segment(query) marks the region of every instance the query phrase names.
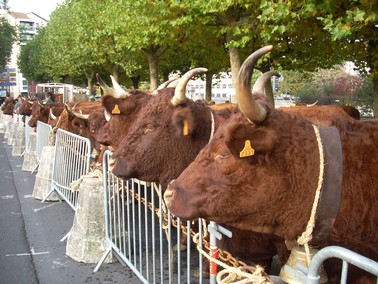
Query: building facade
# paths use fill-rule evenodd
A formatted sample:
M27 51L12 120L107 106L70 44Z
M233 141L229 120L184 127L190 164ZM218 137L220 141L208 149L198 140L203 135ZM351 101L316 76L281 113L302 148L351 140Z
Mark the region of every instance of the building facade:
M0 88L7 88L12 97L17 97L22 94L27 94L29 90L29 85L27 81L23 76L18 67L17 62L18 56L20 52L22 46L26 44L27 41L33 38L35 34L37 34L39 28L44 26L47 24L47 20L32 12L28 13L10 12L2 11L2 16L12 25L17 27L18 34L20 40L13 45L11 59L7 66L7 69L1 70L0 79Z

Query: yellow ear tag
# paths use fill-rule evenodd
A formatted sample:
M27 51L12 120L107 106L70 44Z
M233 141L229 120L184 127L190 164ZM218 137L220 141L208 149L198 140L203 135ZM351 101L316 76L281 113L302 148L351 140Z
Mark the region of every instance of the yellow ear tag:
M186 136L189 134L188 125L188 124L187 120L184 120L183 125L183 135Z
M246 140L245 143L243 150L240 152L239 156L240 158L252 156L254 155L255 151L251 146L251 144L250 140Z
M120 111L118 105L116 104L113 109L112 112L112 114L120 114Z

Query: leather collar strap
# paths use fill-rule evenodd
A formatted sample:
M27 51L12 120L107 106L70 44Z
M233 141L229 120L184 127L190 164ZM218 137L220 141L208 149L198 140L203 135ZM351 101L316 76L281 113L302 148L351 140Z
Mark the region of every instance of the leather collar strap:
M323 143L324 158L325 164L323 181L321 194L317 210L314 230L310 244L317 245L326 240L334 224L339 208L341 197L343 174L343 162L341 142L339 133L336 127L332 126L319 126L319 132Z

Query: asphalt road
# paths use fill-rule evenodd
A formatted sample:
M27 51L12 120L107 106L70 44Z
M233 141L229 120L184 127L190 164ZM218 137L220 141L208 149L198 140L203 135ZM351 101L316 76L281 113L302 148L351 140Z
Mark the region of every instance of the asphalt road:
M0 284L34 284L38 283L45 284L114 283L142 283L129 268L122 266L119 262L108 264L103 263L98 272L94 273L95 264L86 264L77 262L66 255L66 242L59 241L71 230L74 218L74 211L64 202L42 202L33 198L32 193L35 181L35 174L22 170L23 157L12 156L12 147L3 142L4 134L0 132Z

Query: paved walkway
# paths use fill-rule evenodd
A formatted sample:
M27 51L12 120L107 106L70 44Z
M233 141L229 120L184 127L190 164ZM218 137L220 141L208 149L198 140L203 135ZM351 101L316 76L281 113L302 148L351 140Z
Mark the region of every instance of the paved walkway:
M119 262L110 264L102 264L98 272L94 273L95 264L85 264L77 262L66 255L66 242L59 241L70 231L74 217L74 211L64 202L42 202L31 197L35 181L35 174L28 172L22 171L23 157L12 157L12 147L3 142L4 134L0 132L0 283L13 284L42 284L121 283L142 283L128 267L123 267Z

